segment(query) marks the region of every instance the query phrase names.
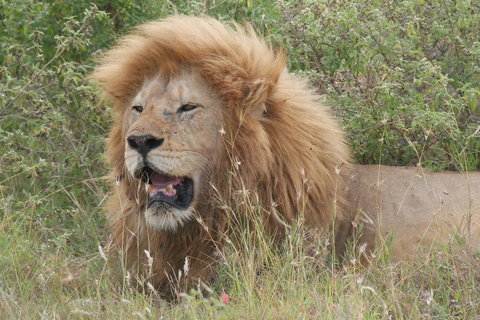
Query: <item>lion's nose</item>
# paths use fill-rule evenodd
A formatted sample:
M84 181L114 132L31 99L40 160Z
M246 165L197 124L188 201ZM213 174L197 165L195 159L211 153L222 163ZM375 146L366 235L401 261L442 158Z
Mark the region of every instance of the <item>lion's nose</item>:
M147 135L137 136L132 135L127 138L127 141L129 145L132 149L136 150L141 154L145 156L149 151L158 147L162 145L164 141L164 139L158 139L155 137L151 135Z

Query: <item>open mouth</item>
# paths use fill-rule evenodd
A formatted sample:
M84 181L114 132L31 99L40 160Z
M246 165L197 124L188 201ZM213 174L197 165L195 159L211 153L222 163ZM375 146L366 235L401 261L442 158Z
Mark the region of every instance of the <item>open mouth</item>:
M187 177L175 177L166 175L155 171L149 167L145 167L142 172L141 177L142 181L147 184L148 198L148 208L155 203L163 202L179 209L184 210L188 209L193 199L193 180Z

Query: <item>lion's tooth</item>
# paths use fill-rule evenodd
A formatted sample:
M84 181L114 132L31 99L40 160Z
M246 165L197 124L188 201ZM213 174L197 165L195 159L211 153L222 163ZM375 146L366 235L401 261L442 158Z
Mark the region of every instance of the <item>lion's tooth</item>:
M154 186L153 184L150 184L146 185L146 188L149 194L152 194L154 190Z
M171 193L169 194L173 193L174 188L172 184L170 184L166 187L168 188L166 189L168 193Z

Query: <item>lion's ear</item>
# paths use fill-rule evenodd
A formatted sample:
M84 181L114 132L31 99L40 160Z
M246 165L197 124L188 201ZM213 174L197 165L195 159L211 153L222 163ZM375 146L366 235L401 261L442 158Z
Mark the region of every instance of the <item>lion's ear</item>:
M258 79L251 81L247 81L243 90L244 94L244 102L248 109L255 113L259 111L261 115L265 110L265 104L273 86L272 82L267 79Z
M215 59L207 59L202 61L201 68L201 72L205 77L212 87L216 88L227 100L230 106L236 108L241 107L245 108L249 111L253 109L257 109L259 106L264 105L274 85L273 81L264 75L257 75L255 71L242 68L240 64L223 57L215 57Z

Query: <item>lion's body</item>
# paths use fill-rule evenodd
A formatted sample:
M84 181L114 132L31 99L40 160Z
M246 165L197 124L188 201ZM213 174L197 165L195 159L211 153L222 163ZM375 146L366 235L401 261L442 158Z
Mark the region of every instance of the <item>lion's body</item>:
M420 251L425 252L436 251L436 245L450 242L453 236L463 237L463 241L475 251L480 249L480 172L459 173L451 172L432 173L422 168L410 167L364 166L356 165L351 167L345 178L348 187L347 196L351 212L355 214L355 218L363 223L363 232L358 243L368 243L369 252L377 246L383 246L391 234L393 240L391 247L393 260L411 258Z
M286 226L301 217L308 226L327 232L334 225L340 235L338 249L350 234L351 221L356 210L345 211L343 177L352 182L348 165L349 153L343 134L325 106L319 102L319 97L298 77L287 72L284 55L273 51L249 29L228 28L211 18L172 17L167 19L142 25L107 54L92 76L101 83L117 114L107 144L107 157L112 170L111 178L113 193L106 208L110 219L113 243L120 250L127 268L134 267L156 287L161 288L175 278L188 260L190 279L205 278L212 272L209 267L221 245L223 235L229 231L225 219L233 214L247 218L252 214L262 215L267 233L282 235ZM362 208L371 211L371 195L366 190L368 197L355 197L363 202Z

